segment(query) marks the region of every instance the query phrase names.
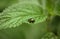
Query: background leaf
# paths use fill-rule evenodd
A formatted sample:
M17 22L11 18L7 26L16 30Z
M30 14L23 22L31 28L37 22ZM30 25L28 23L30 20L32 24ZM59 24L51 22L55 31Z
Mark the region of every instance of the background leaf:
M19 0L0 0L0 12L1 12L6 8L9 6L11 6L11 5L19 2Z
M59 15L60 17L60 0L47 0L46 5L47 5L47 9L51 15Z
M60 16L54 16L52 19L52 21L51 19L49 23L48 21L48 27L49 31L55 34L58 38L59 39L60 39Z
M41 37L42 37L48 32L47 29L46 21L41 23L35 24L30 24L24 23L21 25L17 27L13 28L9 28L0 30L0 36L1 38L0 39L3 39L5 35L7 39L41 39ZM1 35L2 35L2 36L1 37Z
M59 38L55 35L53 34L55 33L49 32L45 34L41 39L57 39Z

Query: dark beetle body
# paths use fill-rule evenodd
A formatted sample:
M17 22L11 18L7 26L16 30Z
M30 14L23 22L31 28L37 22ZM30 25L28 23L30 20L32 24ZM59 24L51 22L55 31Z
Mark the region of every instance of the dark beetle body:
M34 23L36 21L32 18L31 18L29 19L28 20L29 23Z

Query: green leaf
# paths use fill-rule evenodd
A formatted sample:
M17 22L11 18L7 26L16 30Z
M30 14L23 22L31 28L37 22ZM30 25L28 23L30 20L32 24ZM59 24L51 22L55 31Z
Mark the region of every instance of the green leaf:
M7 39L41 39L42 35L43 36L48 32L47 29L46 21L41 23L35 24L30 24L24 23L21 25L17 27L13 28L9 28L1 30L0 31L0 36L1 38L0 39L4 38L5 36L6 38ZM1 35L2 35L2 36L1 37Z
M11 6L4 10L0 15L0 29L6 28L10 27L8 28L12 27L15 27L21 25L23 23L29 23L30 24L28 21L28 19L32 18L36 21L35 22L34 24L42 22L46 20L47 16L47 11L41 7L39 3L35 1L34 2L32 1L24 1L26 2L21 2Z
M58 38L59 39L60 39L60 16L54 16L52 20L50 20L49 24L48 22L48 27L51 33L52 31Z
M59 15L60 17L60 0L47 0L46 4L47 6L47 8L50 14L55 15Z
M49 21L48 25L51 32L52 30L52 32L57 34L57 29L60 21L60 17L59 16L55 16Z
M59 38L55 35L54 34L54 33L49 32L45 34L41 39L57 39Z
M2 11L6 8L11 5L19 2L19 0L0 0L0 11Z

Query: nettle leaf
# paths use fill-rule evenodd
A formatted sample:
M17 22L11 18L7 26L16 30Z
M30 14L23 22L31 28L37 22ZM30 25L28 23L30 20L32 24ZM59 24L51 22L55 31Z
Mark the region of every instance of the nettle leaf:
M50 20L50 22L48 24L50 30L57 35L57 31L59 26L58 26L60 23L60 16L54 16L52 20Z
M49 31L53 32L57 37L58 35L58 39L60 39L60 16L54 16L52 20L50 20L50 22L48 24L49 28L48 26L49 30Z
M46 34L40 39L57 39L59 38L55 35L53 35L55 34L50 32Z
M55 15L59 15L60 17L60 0L47 0L46 5L47 3L47 8L50 14Z
M22 23L26 23L30 24L28 20L29 19L33 18L35 20L34 24L42 22L46 20L47 16L47 11L43 8L42 7L39 3L35 1L36 2L28 1L23 1L25 2L21 2L11 6L4 10L0 15L0 29L6 28L10 27L8 28L13 27L15 27L21 25Z
M0 0L0 11L2 11L7 7L11 5L19 2L19 0ZM6 4L7 4L7 5L6 6Z
M41 39L42 35L44 37L47 32L48 34L46 21L44 22L43 22L36 24L30 24L32 25L25 23L24 23L21 25L17 27L13 28L9 28L0 30L0 36L1 38L0 39L4 38L5 35L6 39L10 38L11 39L36 39L34 38L39 39ZM1 35L2 35L2 36L1 37Z

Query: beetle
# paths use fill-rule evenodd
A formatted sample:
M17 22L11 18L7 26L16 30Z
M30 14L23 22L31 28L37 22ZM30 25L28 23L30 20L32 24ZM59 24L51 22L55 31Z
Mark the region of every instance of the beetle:
M28 20L29 23L34 23L35 21L35 19L31 18L29 19Z

